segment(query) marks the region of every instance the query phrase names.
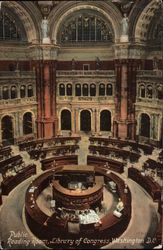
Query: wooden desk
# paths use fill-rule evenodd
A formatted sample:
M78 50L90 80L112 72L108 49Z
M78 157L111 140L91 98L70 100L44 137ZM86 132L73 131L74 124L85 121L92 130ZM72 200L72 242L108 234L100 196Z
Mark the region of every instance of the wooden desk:
M96 184L91 188L84 190L70 190L61 186L58 180L55 180L51 183L53 183L53 196L56 201L58 205L56 206L62 207L62 206L67 208L74 209L87 209L91 207L91 206L95 206L98 204L100 204L103 198L103 190L104 178L101 176L96 176L95 178L95 182ZM75 165L74 168L75 170Z
M78 164L78 156L76 155L68 155L64 156L56 156L45 159L40 161L41 163L41 169L43 170L47 170L55 167L54 164L54 160L55 162L55 163L61 166L61 165L64 166L62 165Z
M78 166L70 165L66 165L65 167L64 165L62 171L65 173L70 173L68 172L72 173L70 172L77 173L85 173L85 172L89 174L93 174L94 172L94 168L93 166L77 165Z
M87 158L87 163L88 165L99 166L104 166L107 162L109 167L107 170L110 170L108 169L115 171L119 173L123 173L124 171L124 164L121 162L119 162L115 160L103 157L98 156L94 156L88 155Z
M1 161L0 164L0 172L2 173L6 172L7 168L8 170L8 165L11 165L16 166L17 164L22 162L23 160L21 156L19 155L15 155L17 156L14 156L5 160Z
M11 150L10 146L6 146L8 147L2 147L4 148L0 149L0 160L4 160L2 159L7 158L11 157L12 148Z
M12 189L13 189L19 184L23 181L30 177L31 176L35 174L36 174L36 165L32 164L34 165L29 165L23 169L22 170L22 171L18 173L14 176L8 177L3 180L1 184L2 186L2 191L3 195L8 195Z
M42 212L35 201L42 190L46 188L51 180L52 180L54 171L59 174L62 173L63 167L56 167L55 169L50 171L46 172L35 179L31 184L27 190L26 194L25 203L25 207L27 222L30 229L35 235L41 239L46 239L50 240L57 237L65 238L70 239L79 239L79 237L87 237L93 239L108 239L111 241L113 237L117 237L123 233L127 226L130 220L131 214L131 194L129 188L127 194L124 193L124 181L114 174L112 173L108 174L103 172L103 170L95 167L95 173L99 176L104 176L105 183L111 180L115 181L117 188L119 194L124 204L124 209L122 212L122 217L118 218L113 215L107 215L102 218L102 225L98 226L90 224L84 226L84 230L82 230L76 234L68 233L67 221L57 218L55 214L51 217L48 216ZM32 199L32 194L28 192L32 186L36 187ZM100 243L95 246L100 247L104 245L103 243ZM54 248L55 244L47 245L52 247L50 248ZM60 243L57 248L64 246ZM34 199L34 205L32 204Z
M61 154L63 155L73 153L71 154L75 153L76 150L80 148L79 147L78 145L65 145L63 146L58 146L48 147L44 148L46 147L39 149L34 149L28 152L30 154L30 158L33 159L39 159L39 157L43 158L47 158L46 157L48 153L53 153L53 155L59 156Z
M141 149L143 150L145 154L152 154L153 148L153 146L145 144L139 143L135 141L129 140L125 140L114 138L95 137L90 137L89 140L90 140L90 144L93 144L97 142L100 145L108 146L110 144L116 146L118 146L120 148L128 146L131 146L133 150L137 151L138 153L140 148Z
M128 177L132 179L145 189L152 197L154 201L157 201L161 199L161 188L158 183L154 182L154 181L151 177L147 176L142 176L140 171L135 168L129 168L128 171Z
M43 147L44 143L49 143L53 145L60 143L61 144L66 144L64 143L69 142L71 141L75 143L76 145L81 139L81 137L75 137L71 136L69 137L55 137L48 139L43 138L39 139L37 139L29 141L25 141L18 144L21 151L24 150L28 151L36 148L36 146L41 145L39 146Z
M163 176L163 164L154 160L149 158L144 164L144 166L143 164L144 169L148 169L148 168L153 170L157 170L157 175L162 178Z
M138 161L138 160L140 156L138 153L129 151L128 150L124 150L119 148L113 147L97 146L91 146L93 145L89 146L89 150L94 154L97 152L101 155L105 155L109 156L112 153L114 153L116 156L121 157L124 159L130 159L131 162L135 162Z

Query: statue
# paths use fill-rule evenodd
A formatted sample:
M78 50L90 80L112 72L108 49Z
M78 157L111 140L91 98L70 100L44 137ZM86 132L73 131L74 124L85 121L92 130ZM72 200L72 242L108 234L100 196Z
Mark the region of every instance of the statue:
M100 60L97 56L96 58L96 69L97 71L100 67Z
M121 42L128 42L128 24L129 20L125 12L123 19L122 17L121 25L122 23L121 30L121 39L120 37Z
M42 33L43 43L50 43L50 40L48 36L48 21L45 16L44 19L42 21L41 25Z
M158 70L158 64L159 62L157 57L154 57L153 62L153 70Z
M122 25L122 31L121 35L123 36L124 35L128 35L128 21L129 21L127 16L126 13L125 13L121 23Z
M72 70L75 70L75 65L76 67L74 57L72 60Z

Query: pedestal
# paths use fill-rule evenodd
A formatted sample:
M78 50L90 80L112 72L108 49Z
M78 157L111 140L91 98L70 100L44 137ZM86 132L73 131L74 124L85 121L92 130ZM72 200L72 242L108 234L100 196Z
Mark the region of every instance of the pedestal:
M129 41L128 36L129 35L122 35L120 38L120 42L125 43L123 42L128 42Z

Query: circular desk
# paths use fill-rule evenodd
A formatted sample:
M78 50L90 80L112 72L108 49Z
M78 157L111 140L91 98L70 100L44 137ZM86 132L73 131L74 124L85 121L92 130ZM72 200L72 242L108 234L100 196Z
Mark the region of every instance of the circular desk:
M49 184L49 182L52 182L54 171L57 173L61 173L64 166L58 167L41 175L34 180L27 189L25 201L25 208L26 220L28 225L30 229L35 235L37 237L45 242L48 247L57 248L59 247L59 244L52 241L52 239L59 237L63 239L70 239L77 240L81 236L84 240L87 237L92 239L99 239L96 242L96 247L100 247L109 243L107 241L111 242L112 238L119 237L126 229L130 220L131 216L131 194L128 188L128 193L124 193L125 184L123 180L113 173L107 173L107 170L105 168L95 167L95 173L99 176L103 176L106 184L109 181L115 181L117 188L117 192L122 201L124 205L124 208L122 212L122 215L119 219L112 214L108 214L101 218L101 223L99 227L95 224L88 225L84 225L81 229L79 233L75 234L68 232L68 221L59 217L54 213L51 217L42 212L38 206L36 201L38 196ZM78 248L83 247L88 247L88 242L82 241L80 245L74 247ZM100 187L96 187L97 191L101 190ZM31 189L33 191L31 194ZM66 246L69 247L69 244Z

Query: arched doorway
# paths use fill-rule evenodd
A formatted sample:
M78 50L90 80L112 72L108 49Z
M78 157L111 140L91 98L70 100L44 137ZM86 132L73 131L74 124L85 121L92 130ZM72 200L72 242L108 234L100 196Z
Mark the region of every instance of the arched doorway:
M71 112L68 110L63 110L61 113L61 130L71 130Z
M12 117L8 116L4 116L6 117L3 117L1 122L2 130L2 141L4 145L14 144L12 143L14 143L14 139L13 126Z
M150 118L147 114L143 113L142 115L141 113L141 120L140 131L141 129L140 134L140 135L144 137L150 138Z
M26 134L31 134L33 132L32 125L32 114L29 112L28 112L24 114L23 119L23 132L26 136Z
M103 110L102 112L101 110L100 117L100 131L111 131L111 112L107 110Z
M84 111L81 111L80 118L80 130L83 131L87 132L91 131L91 115L90 111L86 110L82 110Z

